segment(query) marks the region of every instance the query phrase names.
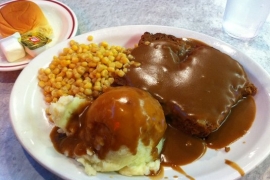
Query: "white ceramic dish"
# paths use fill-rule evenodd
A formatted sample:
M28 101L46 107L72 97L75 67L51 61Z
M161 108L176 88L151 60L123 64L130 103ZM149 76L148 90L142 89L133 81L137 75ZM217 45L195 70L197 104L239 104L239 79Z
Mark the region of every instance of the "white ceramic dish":
M53 29L54 33L52 39L52 41L47 45L48 49L56 44L60 42L76 35L78 27L78 23L77 18L74 12L66 5L60 2L53 0L37 0L39 1L30 0L36 3L42 10L44 14L48 20ZM0 71L11 71L15 70L22 69L33 59L31 56L27 55L24 57L16 61L11 63L7 61L4 55L0 49ZM10 3L14 1L9 1L0 5L0 9L1 8Z
M270 78L264 70L251 59L231 46L221 41L205 35L191 31L177 28L160 26L127 26L104 29L87 33L73 38L75 40L82 43L87 43L86 37L93 34L95 42L106 41L111 44L132 47L139 39L141 35L146 31L154 33L161 32L174 35L178 37L188 37L200 40L228 54L239 61L245 68L251 80L258 88L258 93L255 97L255 101L257 106L257 110L255 122L247 134L239 140L231 145L231 150L227 153L223 150L216 151L209 149L203 157L195 162L181 167L185 172L197 180L205 180L214 179L225 180L238 178L240 175L236 170L225 164L225 158L236 163L247 173L254 168L268 156L270 151L270 143L268 143L270 134L270 96ZM10 116L14 130L19 140L25 149L42 165L54 173L65 179L78 179L82 180L91 179L97 180L110 179L149 179L149 177L126 177L113 173L101 173L91 178L85 175L83 168L78 165L74 160L69 159L55 151L50 140L49 136L52 126L49 122L45 114L46 105L43 99L40 89L37 84L37 80L36 76L40 67L47 67L51 60L53 55L57 55L61 49L67 46L68 40L58 44L54 47L44 52L30 62L28 66L22 71L15 84L11 94L10 103ZM180 179L187 179L183 175L169 168L165 168L165 177L172 180L176 176Z

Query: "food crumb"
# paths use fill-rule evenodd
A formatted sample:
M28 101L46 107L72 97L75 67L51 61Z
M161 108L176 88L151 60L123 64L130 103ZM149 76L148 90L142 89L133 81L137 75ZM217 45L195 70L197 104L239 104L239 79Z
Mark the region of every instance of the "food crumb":
M225 152L229 152L230 151L230 147L225 147Z

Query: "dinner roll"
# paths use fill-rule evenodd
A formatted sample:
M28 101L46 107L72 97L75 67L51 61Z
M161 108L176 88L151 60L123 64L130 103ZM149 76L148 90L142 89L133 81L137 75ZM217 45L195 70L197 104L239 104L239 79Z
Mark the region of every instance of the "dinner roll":
M33 2L29 1L17 1L9 3L0 9L0 36L5 37L9 36L15 33L15 32L19 32L21 34L31 31L36 31L41 33L48 37L52 35L53 31L50 25L42 11L38 5Z

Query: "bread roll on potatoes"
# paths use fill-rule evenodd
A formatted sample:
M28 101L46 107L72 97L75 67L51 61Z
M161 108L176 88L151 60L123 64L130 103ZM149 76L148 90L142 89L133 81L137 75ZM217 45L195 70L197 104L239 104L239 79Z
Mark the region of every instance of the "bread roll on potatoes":
M41 33L48 37L52 36L53 30L39 6L33 2L29 1L16 1L14 2L9 3L0 9L0 34L3 38L11 35L15 33L15 32L19 32L21 34L31 31L36 31Z

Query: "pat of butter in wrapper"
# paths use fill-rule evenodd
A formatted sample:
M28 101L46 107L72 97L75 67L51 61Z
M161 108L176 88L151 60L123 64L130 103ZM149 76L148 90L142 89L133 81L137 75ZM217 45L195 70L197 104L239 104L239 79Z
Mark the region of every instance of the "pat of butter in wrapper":
M51 42L51 39L42 34L43 33L31 31L30 32L23 34L21 39L22 43L24 46L25 50L30 56L35 57L42 52L47 49L47 47L46 45Z
M20 39L20 35L17 31L16 33L10 36L0 40L0 48L5 56L8 62L13 62L19 59L24 57L26 54L24 48L21 44L18 39Z
M35 57L42 52L46 50L46 46L45 46L32 50L25 46L25 50L31 57Z

